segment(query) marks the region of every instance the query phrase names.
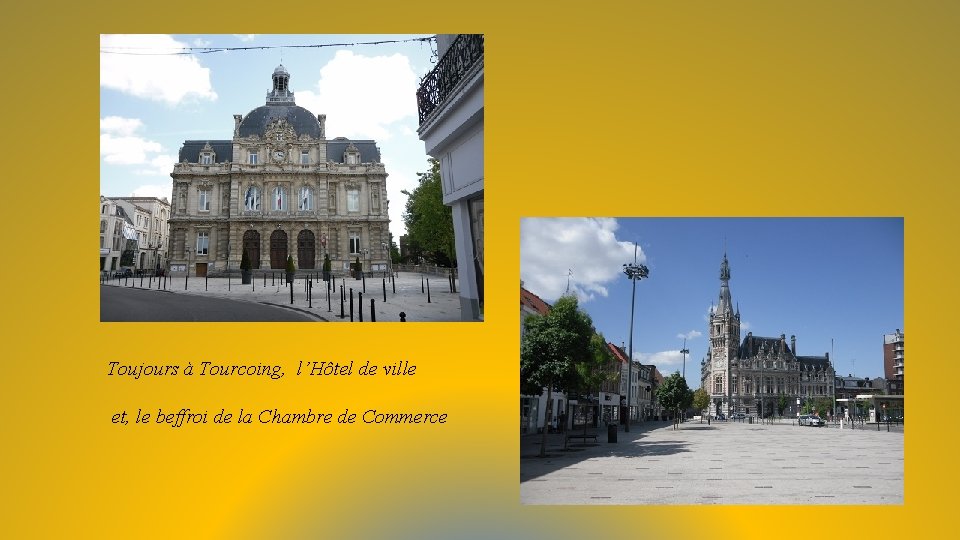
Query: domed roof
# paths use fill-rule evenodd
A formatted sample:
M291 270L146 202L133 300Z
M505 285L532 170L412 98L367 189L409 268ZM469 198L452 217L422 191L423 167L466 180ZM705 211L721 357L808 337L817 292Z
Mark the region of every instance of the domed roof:
M294 130L298 137L305 134L315 138L321 138L321 128L317 117L305 108L294 105L265 105L257 108L248 113L242 120L239 126L237 136L242 137L247 137L251 135L255 135L262 138L266 132L269 124L278 119L284 119Z
M272 75L276 75L280 74L289 76L289 72L286 69L281 63L277 68L276 67Z

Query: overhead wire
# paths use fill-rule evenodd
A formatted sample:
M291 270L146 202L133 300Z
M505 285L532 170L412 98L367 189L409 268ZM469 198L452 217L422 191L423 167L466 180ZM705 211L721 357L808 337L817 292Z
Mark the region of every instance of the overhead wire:
M343 43L327 43L300 45L275 45L228 47L181 47L174 51L168 52L136 52L137 50L156 49L152 47L100 47L100 52L104 54L133 55L154 56L177 55L207 54L221 52L255 50L265 50L281 48L309 48L342 47L366 45L377 45L416 42L433 42L433 36L403 39L397 40L383 40L363 42Z

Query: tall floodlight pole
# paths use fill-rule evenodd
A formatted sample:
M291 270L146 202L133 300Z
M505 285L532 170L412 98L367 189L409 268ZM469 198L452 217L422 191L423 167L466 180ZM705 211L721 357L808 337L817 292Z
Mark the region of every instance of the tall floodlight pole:
M635 254L633 264L623 264L623 270L625 274L632 282L632 294L628 359L628 377L627 416L625 424L625 431L630 432L630 417L632 393L632 373L633 351L633 326L635 307L635 301L636 281L640 279L648 277L649 271L647 267L637 263L637 245L635 241Z
M686 355L690 352L686 347L686 338L684 338L684 343L683 347L680 352L683 354L683 369L682 376L685 381L685 361Z

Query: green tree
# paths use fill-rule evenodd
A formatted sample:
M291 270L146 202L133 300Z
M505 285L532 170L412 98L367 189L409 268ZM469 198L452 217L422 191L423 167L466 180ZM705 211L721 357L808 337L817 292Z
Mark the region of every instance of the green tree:
M613 357L602 334L594 333L590 339L590 353L588 357L575 364L576 376L569 385L581 395L587 395L598 394L603 383L614 379L619 375L619 371L613 361ZM584 435L587 431L587 423L585 419L584 424ZM582 411L586 404L581 404Z
M403 219L411 244L423 250L425 255L429 255L434 263L454 266L455 256L455 240L452 216L452 208L443 204L442 197L442 188L438 160L430 159L430 171L418 174L420 183L412 192L405 190L401 191L408 197L403 215Z
M710 396L704 388L699 388L693 392L692 401L692 407L696 410L701 412L709 406L710 400ZM702 422L702 414L701 416L701 424Z
M777 401L777 405L778 415L782 417L785 409L786 409L789 403L788 397L784 394L780 394L780 395Z
M674 426L675 430L679 422L679 414L680 410L689 407L693 400L693 392L690 391L684 378L676 371L668 377L664 379L664 381L657 389L657 398L663 407L667 409L675 411Z
M252 269L252 264L250 258L246 249L242 250L242 255L240 265L240 270L248 271Z
M579 308L576 298L568 295L559 299L546 315L528 317L524 322L524 333L521 345L520 364L521 388L530 394L539 395L543 388L547 388L547 403L552 399L552 393L555 389L560 391L576 388L578 376L576 366L590 361L592 356L591 339L594 334L591 318ZM541 440L540 456L546 456L547 427L551 420L548 408Z

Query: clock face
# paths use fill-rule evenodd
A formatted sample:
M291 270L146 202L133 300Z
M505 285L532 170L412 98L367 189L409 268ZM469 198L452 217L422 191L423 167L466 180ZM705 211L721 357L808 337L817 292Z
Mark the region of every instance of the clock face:
M281 161L285 155L283 151L277 150L278 151L274 151L273 156L276 161Z

